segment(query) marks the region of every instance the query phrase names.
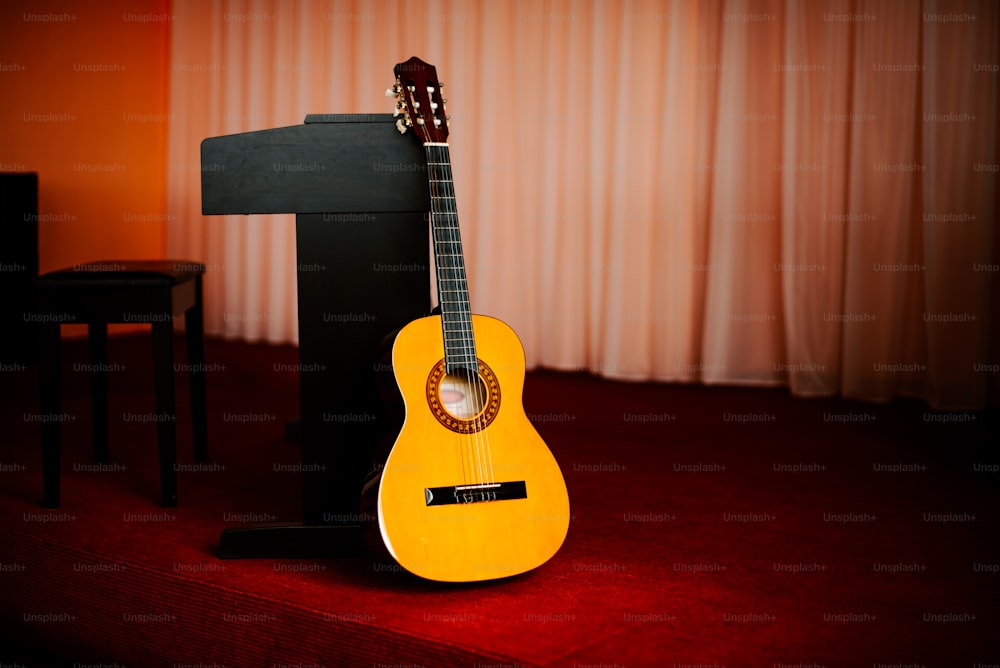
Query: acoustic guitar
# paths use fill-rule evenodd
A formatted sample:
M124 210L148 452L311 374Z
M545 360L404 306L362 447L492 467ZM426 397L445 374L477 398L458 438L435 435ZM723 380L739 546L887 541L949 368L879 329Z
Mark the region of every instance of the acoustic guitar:
M500 320L471 313L450 162L446 105L434 67L415 57L395 66L396 84L386 93L396 97L397 128L403 133L412 130L425 148L430 199L430 216L440 313L407 323L388 343L391 378L382 382L389 395L388 412L397 416L384 449L365 484L362 500L369 548L415 575L435 581L464 582L501 578L523 573L544 564L562 545L569 525L569 502L564 479L556 460L525 414L521 399L526 365L522 345L513 330Z

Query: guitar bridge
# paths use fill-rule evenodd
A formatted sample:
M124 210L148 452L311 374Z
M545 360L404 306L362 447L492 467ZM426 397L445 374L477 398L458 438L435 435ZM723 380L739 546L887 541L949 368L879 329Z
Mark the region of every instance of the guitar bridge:
M429 488L425 488L425 498L427 506L435 506L476 503L527 498L526 486L525 481L511 481L468 485L446 486Z

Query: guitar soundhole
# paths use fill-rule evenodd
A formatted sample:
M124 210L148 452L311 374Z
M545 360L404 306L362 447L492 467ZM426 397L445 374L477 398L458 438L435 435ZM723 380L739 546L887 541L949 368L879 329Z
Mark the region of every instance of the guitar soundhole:
M426 394L431 411L439 422L450 430L460 433L472 433L482 430L494 420L499 410L500 400L500 388L494 373L483 361L479 359L479 374L471 370L461 369L449 374L445 372L445 363L442 359L432 370L428 378Z

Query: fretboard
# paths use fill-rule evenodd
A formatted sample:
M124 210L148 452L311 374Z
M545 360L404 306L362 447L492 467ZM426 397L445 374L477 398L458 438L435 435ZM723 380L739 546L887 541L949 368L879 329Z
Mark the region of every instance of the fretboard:
M441 312L446 372L451 373L462 368L478 374L478 363L472 325L470 304L451 169L448 143L424 143L428 166L431 225L436 266L438 297Z

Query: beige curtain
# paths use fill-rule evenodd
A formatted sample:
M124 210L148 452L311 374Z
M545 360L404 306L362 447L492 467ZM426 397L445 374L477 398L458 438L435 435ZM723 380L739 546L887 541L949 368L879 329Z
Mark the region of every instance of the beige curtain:
M174 0L172 14L169 208L177 221L168 237L169 253L208 262L206 326L211 333L250 340L296 341L294 222L291 216L201 217L197 146L206 137L301 123L306 113L372 113L392 110L384 95L394 64L416 55L434 64L447 86L453 166L474 310L503 318L521 335L530 366L587 370L613 378L787 386L800 395L840 395L882 401L899 394L921 396L935 407L974 408L997 402L1000 355L990 321L1000 313L996 239L998 10L995 2L872 1L518 0L225 1Z

